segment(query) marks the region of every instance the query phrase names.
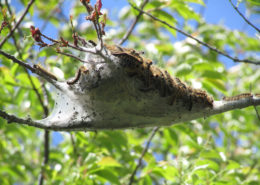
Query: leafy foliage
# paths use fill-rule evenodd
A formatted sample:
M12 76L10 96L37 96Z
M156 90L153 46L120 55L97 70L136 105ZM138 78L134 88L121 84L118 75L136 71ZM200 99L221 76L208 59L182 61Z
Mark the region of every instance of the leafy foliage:
M148 152L144 155L143 164L138 171L136 184L209 184L213 185L232 184L242 184L255 185L260 181L259 165L260 149L258 138L260 138L259 123L253 107L234 111L204 119L195 120L191 122L177 124L166 128L161 128L154 138ZM135 168L151 129L139 129L137 130L61 133L53 133L52 138L49 163L43 168L45 184L128 184L129 179ZM205 89L218 100L224 95L233 95L247 91L260 92L260 74L259 67L246 64L237 64L228 69L218 54L207 49L190 39L184 39L171 44L170 40L178 35L175 31L169 29L143 15L135 30L128 39L127 46L142 51L158 65L165 68L173 75L177 76L193 86ZM51 49L41 49L34 45L34 39L30 37L30 26L34 24L35 20L42 25L41 32L51 36L58 35L73 43L72 30L69 21L70 15L74 18L73 22L76 30L80 35L88 39L96 40L96 34L92 27L82 18L87 14L79 1L73 1L69 10L70 3L54 1L36 1L20 28L19 32L14 32L14 37L18 42L18 50L11 38L6 42L3 49L30 63L41 63L58 76L67 78L74 76L79 64L70 58L58 55ZM183 24L182 29L210 44L222 50L231 49L233 54L254 59L259 51L259 40L237 30L231 30L224 25L215 25L206 23L202 17L192 9L191 2L201 6L208 6L201 0L189 0L165 1L153 0L147 4L144 10L173 25ZM0 184L35 184L41 169L43 145L43 131L35 128L13 124L8 124L0 118ZM0 108L24 118L28 113L32 118L39 119L43 117L43 111L26 73L21 67L0 56ZM111 43L118 41L128 29L128 25L138 12L128 6L121 9L118 17L107 21L106 42ZM46 84L49 110L53 107L52 92L51 87ZM32 79L41 96L43 95L40 79L32 75ZM19 13L17 9L26 6L26 1L22 1L11 7L13 12ZM256 0L246 1L249 10L259 8ZM0 39L4 38L9 32L7 26L1 32ZM14 25L14 19L8 14L7 18L10 25ZM196 28L187 23L192 20L196 22ZM0 14L0 21L4 20L3 14ZM56 140L60 134L62 139ZM141 2L135 1L137 5ZM3 4L4 9L8 8Z

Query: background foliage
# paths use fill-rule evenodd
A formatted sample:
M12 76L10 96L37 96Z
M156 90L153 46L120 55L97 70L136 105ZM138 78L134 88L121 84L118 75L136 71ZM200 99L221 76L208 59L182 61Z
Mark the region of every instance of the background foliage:
M215 185L242 184L255 185L260 183L260 144L258 140L260 136L260 124L253 107L242 109L211 117L173 125L159 130L154 137L148 152L144 155L142 165L137 172L135 184L206 184ZM151 132L151 128L144 129L90 132L52 133L49 161L43 168L45 184L127 184ZM142 16L135 30L124 45L142 51L158 65L168 70L171 74L176 76L193 86L203 88L213 95L215 99L219 99L225 95L233 95L245 92L260 92L260 71L258 66L246 64L236 64L228 70L217 53L213 52L189 39L184 38L171 44L177 33L152 20L146 16ZM72 42L72 31L69 22L69 15L73 16L75 28L80 35L87 39L95 40L96 36L89 22L84 20L86 13L79 1L73 1L72 7L66 7L67 1L51 0L53 1L36 1L20 27L19 31L14 33L14 37L17 41L18 49L15 45L13 39L9 39L5 44L2 49L32 64L40 63L61 78L73 77L79 63L69 58L59 55L50 49L40 49L34 42L30 35L29 27L37 22L41 23L41 31L50 36L61 36ZM219 49L228 51L232 55L236 55L254 60L259 60L259 38L248 36L244 31L232 30L223 25L212 25L204 21L203 16L193 10L190 6L196 4L202 8L208 5L201 0L177 0L171 1L151 0L144 9L161 19L184 30ZM8 124L0 118L0 184L36 184L40 172L43 159L43 130L16 124ZM24 70L16 64L0 56L0 108L21 117L29 115L34 119L41 119L43 115L43 110ZM106 42L113 43L121 39L128 29L131 22L138 12L128 6L117 11L116 18L109 20L106 30ZM259 4L257 0L250 0L241 2L246 4L247 10L253 14L259 15ZM18 17L28 2L21 0L9 7ZM48 106L51 111L53 104L51 87L47 83L45 86L48 91ZM32 75L32 79L42 96L41 82L36 76ZM2 40L10 31L6 27L0 35ZM8 15L8 21L14 23L15 16ZM5 3L1 1L2 8L7 9ZM141 1L134 1L138 6ZM0 21L4 19L0 13Z

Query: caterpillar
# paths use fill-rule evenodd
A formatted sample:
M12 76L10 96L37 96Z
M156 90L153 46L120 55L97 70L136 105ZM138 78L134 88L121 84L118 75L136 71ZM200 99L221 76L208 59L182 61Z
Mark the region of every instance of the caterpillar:
M50 72L48 71L40 65L38 64L33 65L34 68L42 73L44 73L44 74L52 79L57 81L58 80L56 76Z
M85 73L88 71L84 66L81 66L77 71L75 76L74 79L67 81L68 86L69 85L72 85L76 83L80 78L82 72Z
M242 99L247 98L251 98L253 95L250 93L243 93L235 96L229 97L224 97L223 100L226 101L233 101Z

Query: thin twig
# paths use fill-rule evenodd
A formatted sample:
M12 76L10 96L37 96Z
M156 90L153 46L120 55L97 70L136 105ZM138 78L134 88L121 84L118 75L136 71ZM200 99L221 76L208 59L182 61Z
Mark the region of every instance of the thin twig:
M20 57L21 55L21 54L18 49L19 47L16 40L14 35L12 34L11 36L13 40L14 44L14 45L17 49L19 54ZM11 18L13 15L10 7L7 0L5 0L5 3L7 7L7 9ZM10 32L11 32L12 28L10 23L8 23L7 26L8 27ZM22 34L20 29L18 27L17 30L18 30L21 37L22 37ZM3 6L0 1L0 7L3 8ZM15 25L16 23L16 21L14 20Z
M86 61L83 60L78 57L68 53L60 52L62 51L58 51L56 52L62 55L70 57L76 59L76 60L81 62L84 63L89 63L92 64L90 62ZM95 62L95 64L100 64L105 63L107 62Z
M13 14L13 13L10 6L8 2L8 0L5 0L5 3L7 7L8 11L10 15L11 18ZM18 26L17 29L18 31L20 36L22 37L23 35L22 31ZM16 20L14 18L13 22L16 24Z
M138 163L133 172L131 175L129 183L129 185L132 185L134 181L134 178L137 172L138 168L140 168L142 164L142 161L144 156L148 150L150 146L151 141L155 135L157 131L158 131L160 127L155 127L152 132L148 140L147 141L146 145L142 152L141 156L139 158Z
M78 156L77 145L76 147L75 139L73 133L70 133L70 137L73 148L74 155Z
M60 87L52 77L45 72L43 71L39 68L32 67L32 66L24 62L9 54L1 50L0 49L0 54L1 54L7 58L12 60L13 62L17 63L22 66L28 69L33 73L37 74L46 80L57 88L60 89ZM39 65L35 65L36 67Z
M74 49L79 51L91 53L97 55L98 54L95 47L94 49L92 48L87 48L77 47L69 43L68 42L68 46Z
M49 156L49 132L50 131L46 130L44 132L44 159L42 164L42 168L40 173L38 181L38 185L43 185L44 181L44 170L43 168L48 164Z
M95 48L94 49L92 48L84 48L77 46L72 45L74 44L67 43L67 46L79 51L86 52L94 54L98 54ZM51 38L41 33L41 37L42 36L52 42L56 44L57 44L61 43L57 40Z
M144 12L139 12L139 13L135 18L129 29L125 34L121 40L120 40L118 44L121 45L128 39L134 29L136 25L143 13ZM140 8L142 10L149 1L150 0L145 0L142 4Z
M93 24L96 25L97 25L97 29L98 33L96 33L100 36L98 37L101 45L101 50L102 50L104 45L103 42L101 28L100 23L98 21L94 21L97 22Z
M82 62L83 63L87 63L87 62L83 60L78 57L68 53L60 52L62 51L58 51L56 52L62 55L63 55L76 59L78 61Z
M99 22L96 20L92 21L91 22L93 23L95 30L97 34L98 40L102 43L101 46L103 46L102 36L101 29L99 29L100 27ZM90 12L90 10L88 8L88 3L85 1L81 1L82 5L83 4L87 11L90 16L92 12ZM95 11L94 9L93 11Z
M249 63L251 64L260 65L260 62L253 61L246 59L241 60L235 57L232 57L226 53L200 40L185 32L180 29L177 28L158 18L136 7L132 4L130 3L131 6L142 13L147 15L153 19L159 22L160 22L165 25L172 29L173 29L186 36L192 39L205 46L211 50L216 52L234 61L235 62Z
M48 75L38 68L33 67L30 65L24 62L9 54L1 50L0 49L0 54L4 55L6 58L10 59L14 62L17 63L22 66L34 73L35 73L44 78L48 81L54 85L53 81L52 83L53 80ZM35 89L36 89L36 87L32 87ZM34 65L37 66L39 65Z
M43 168L48 164L49 157L50 139L50 131L46 130L44 132L44 159L42 165L41 171L39 176L38 185L42 185L44 181L44 172ZM45 87L44 88L44 83L41 83L41 85L43 93L43 99L44 117L47 117L49 112L47 107L49 102L48 101L47 91Z
M260 33L260 29L258 28L245 17L238 9L233 3L232 0L229 0L229 2L230 2L232 6L237 12L245 21L246 22L251 26L257 31Z
M36 73L36 69L34 68L30 65L26 63L24 63L24 62L9 54L1 50L0 49L0 54L5 56L5 57L10 59L14 62L17 63L22 66L30 70L31 72Z
M20 118L14 115L12 115L4 111L0 110L0 117L1 117L7 121L8 123L12 123L14 122L19 124L23 124L39 128L43 128L44 129L49 128L44 124L40 123L36 121L34 121L30 118Z
M260 116L257 109L255 105L254 104L254 108L259 121L260 121Z
M23 20L26 14L28 13L29 9L34 2L36 0L31 0L28 4L22 15L13 28L6 37L2 40L0 44L0 49L6 41L12 36L15 30L16 30Z

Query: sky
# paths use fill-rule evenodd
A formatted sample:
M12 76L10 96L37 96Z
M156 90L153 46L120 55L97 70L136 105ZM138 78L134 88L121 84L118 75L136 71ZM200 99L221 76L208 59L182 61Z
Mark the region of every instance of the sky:
M254 38L256 35L256 31L245 23L245 22L237 13L233 8L228 0L204 0L205 4L206 4L203 17L204 17L207 23L214 24L221 24L227 27L232 30L242 30ZM123 7L128 5L128 2L125 0L103 0L103 8L108 9L109 13L109 18L115 20L117 14ZM62 139L62 135L57 132L53 132L53 146L57 145ZM45 28L45 33L49 33L46 35L52 35L52 37L58 36L53 26L49 25ZM72 0L65 0L63 7L63 12L67 14L70 10ZM234 62L224 57L220 57L220 60L228 67L234 66ZM15 6L17 11L24 10L18 0L11 0L11 4ZM252 22L258 27L260 26L260 17L250 16L249 19ZM246 8L244 3L239 4L239 10L246 16ZM33 19L35 27L41 27L43 21L37 19ZM185 39L185 37L179 35L178 33L177 37L172 40L173 43L179 40ZM191 4L191 5L197 13L200 11L200 7L196 6L196 4ZM90 2L95 3L95 0L93 0ZM237 2L233 0L234 4Z
M236 29L246 31L249 35L254 36L255 36L256 31L248 25L245 29L245 22L237 13L233 8L229 2L229 0L204 0L205 4L206 4L203 17L205 18L206 22L214 24L223 24L230 28L231 29ZM127 0L104 0L102 1L103 5L103 9L104 8L109 10L109 18L116 19L116 13L120 11L123 7L128 5L128 4ZM67 14L70 11L71 5L73 1L67 0L65 0L63 6L63 12ZM249 17L249 20L253 22L256 26L260 27L260 18L255 15ZM11 4L15 6L18 12L19 11L23 9L23 8L19 2L18 0L11 0ZM245 15L247 15L245 4L246 3L241 3L239 6L239 10ZM191 5L195 10L195 11L199 12L200 8L193 3L191 3ZM40 27L42 23L42 21L35 19L35 25ZM91 0L92 4L94 4L96 0ZM237 1L233 0L234 4L237 3L235 2Z
M241 17L234 9L230 4L229 0L203 0L206 5L203 11L203 16L206 22L210 24L221 24L232 30L239 30L244 32L253 37L257 36L256 35L256 30L247 24L245 22ZM127 0L102 0L103 8L108 9L109 13L108 15L110 19L116 20L118 13L123 7L128 5ZM226 66L228 68L229 68L236 64L231 60L223 56L218 57ZM260 18L255 15L250 15L249 20L257 26L260 27ZM247 13L245 3L241 3L239 6L239 10L246 16L248 16ZM185 36L177 33L177 38L172 37L172 43L185 39ZM201 7L194 3L191 3L191 7L197 12L201 12ZM71 1L65 1L66 6L65 11L66 12L70 11L70 5ZM190 21L191 25L192 23L195 27L195 21ZM92 4L94 4L96 0L91 0ZM233 0L233 3L236 4L236 0Z

